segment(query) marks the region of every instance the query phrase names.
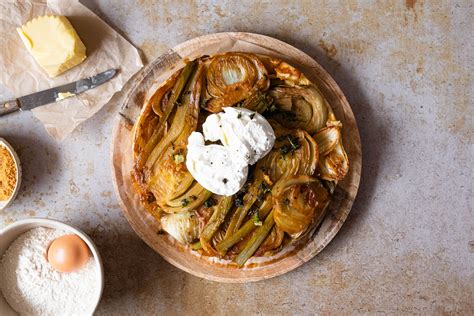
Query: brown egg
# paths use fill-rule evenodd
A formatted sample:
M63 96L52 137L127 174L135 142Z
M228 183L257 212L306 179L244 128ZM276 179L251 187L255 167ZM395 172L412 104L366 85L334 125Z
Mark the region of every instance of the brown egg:
M90 254L87 244L78 236L74 234L69 234L56 238L51 244L47 252L47 258L52 267L59 272L71 272L80 268L89 260Z

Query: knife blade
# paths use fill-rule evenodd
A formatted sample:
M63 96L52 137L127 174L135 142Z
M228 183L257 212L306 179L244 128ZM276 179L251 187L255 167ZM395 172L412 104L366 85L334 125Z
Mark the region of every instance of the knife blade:
M89 77L70 83L31 94L20 97L15 100L0 103L0 116L19 110L23 111L32 109L43 105L48 104L62 100L79 94L90 89L92 89L106 82L115 76L117 69L110 69L108 70L93 76Z

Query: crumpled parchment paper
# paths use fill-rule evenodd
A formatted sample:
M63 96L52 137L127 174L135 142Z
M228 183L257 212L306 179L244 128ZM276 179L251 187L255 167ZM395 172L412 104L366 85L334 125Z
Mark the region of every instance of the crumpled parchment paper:
M89 118L108 102L115 93L121 90L123 86L143 65L137 49L92 12L76 0L37 0L21 1L5 0L0 2L0 28L1 32L0 41L0 83L8 89L10 93L18 97L74 81L97 74L111 68L119 69L118 74L108 82L96 88L87 91L77 96L58 102L39 107L32 110L35 116L43 123L49 134L58 140L62 140L69 134L82 122ZM17 33L16 28L33 18L46 14L64 15L68 18L86 47L87 59L79 65L54 78L50 78L40 67L26 48Z

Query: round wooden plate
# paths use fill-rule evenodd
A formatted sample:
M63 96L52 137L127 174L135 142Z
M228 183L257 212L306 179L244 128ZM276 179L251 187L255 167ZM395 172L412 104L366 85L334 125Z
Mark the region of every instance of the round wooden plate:
M133 80L128 90L124 91L122 99L123 104L120 117L115 128L112 147L112 165L114 186L125 215L135 232L152 248L170 263L187 272L200 277L220 282L239 283L257 281L283 274L305 263L321 251L335 236L348 216L357 192L361 173L361 150L359 132L350 106L338 85L318 63L301 51L279 40L266 36L248 33L219 33L200 37L184 42L160 57L140 72ZM343 143L349 157L350 169L344 180L340 182L333 196L326 216L319 228L313 230L304 241L293 247L287 247L273 257L253 258L248 261L245 267L240 269L232 263L200 255L175 242L166 234L159 234L159 223L144 210L132 188L130 174L132 163L132 130L133 124L149 94L177 69L183 65L182 59L191 59L204 55L210 55L226 51L241 51L265 54L283 59L302 70L310 80L319 87L333 108L336 115L343 125Z

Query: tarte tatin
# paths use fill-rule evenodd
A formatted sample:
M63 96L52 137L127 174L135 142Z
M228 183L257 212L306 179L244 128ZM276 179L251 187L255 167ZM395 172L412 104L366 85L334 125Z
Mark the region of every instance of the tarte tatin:
M232 260L242 267L251 256L267 256L272 255L299 239L308 231L321 223L337 183L345 177L349 168L349 161L342 144L341 133L342 126L319 89L299 70L284 61L267 56L248 53L229 52L212 56L203 56L189 62L159 87L145 105L134 128L134 166L132 172L134 187L144 206L161 224L162 230L191 249L206 255ZM246 182L238 192L229 196L212 193L196 180L186 166L188 139L193 132L201 132L203 124L210 115L221 112L227 107L243 108L262 115L271 124L275 138L272 149L254 164L248 166L248 174Z

